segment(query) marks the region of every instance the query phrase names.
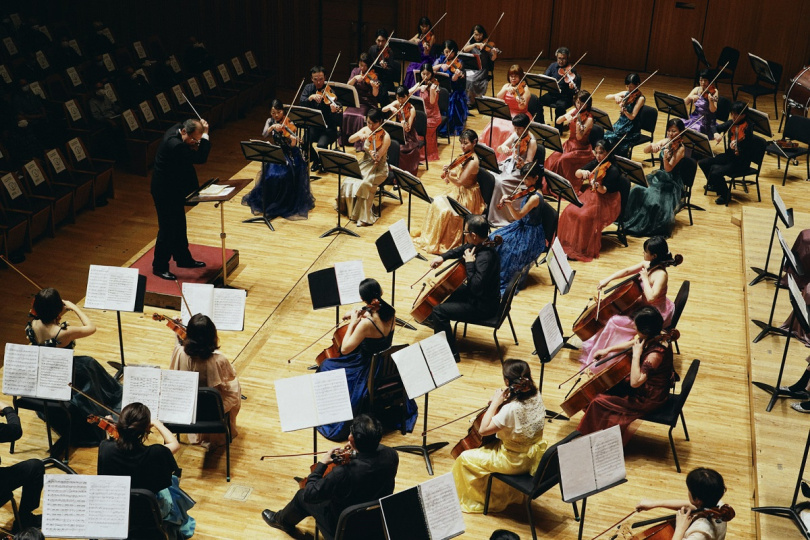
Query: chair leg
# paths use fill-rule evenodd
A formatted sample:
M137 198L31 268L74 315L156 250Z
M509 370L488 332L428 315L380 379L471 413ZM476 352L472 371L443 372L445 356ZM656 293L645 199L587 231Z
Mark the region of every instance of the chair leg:
M680 474L681 470L672 434L673 427L670 427L668 434L671 448L676 467L677 472Z
M519 344L516 335L512 320L511 319L511 315L509 314L508 313L507 317L513 336L514 341L516 346L517 345Z
M465 338L467 337L467 326L468 326L466 322L464 324L464 328L462 337Z
M528 517L529 523L531 530L533 540L537 540L536 532L533 518L532 507L532 501L533 499L529 496L527 496L526 506Z
M497 338L497 329L493 331L493 336L496 347L501 364L503 364L504 360L503 356L499 342Z
M757 192L758 200L758 202L761 202L761 197L759 181L759 173L757 173L757 175L755 179Z
M575 521L580 521L579 511L578 510L576 502L574 502L573 504L572 502L574 517Z
M680 416L682 425L684 430L685 438L688 442L690 440L686 425L684 416L682 411L681 410Z
M483 515L488 515L488 509L491 491L491 487L493 479L493 476L490 474L488 478L487 486L485 496Z

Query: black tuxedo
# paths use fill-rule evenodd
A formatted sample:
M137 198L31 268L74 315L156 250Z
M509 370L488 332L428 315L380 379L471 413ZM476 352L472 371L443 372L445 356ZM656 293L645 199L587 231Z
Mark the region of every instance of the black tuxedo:
M10 492L22 486L23 490L20 502L19 511L24 518L39 507L44 475L44 466L42 461L38 459L29 459L8 467L0 467L0 484L4 491ZM0 424L0 443L15 441L21 438L22 432L19 418L15 410L11 407L6 407L0 413L7 417L7 423Z

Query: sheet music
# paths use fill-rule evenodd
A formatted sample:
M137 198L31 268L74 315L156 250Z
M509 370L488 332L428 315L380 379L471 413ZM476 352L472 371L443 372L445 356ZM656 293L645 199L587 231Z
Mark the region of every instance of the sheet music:
M73 375L73 359L74 353L73 349L49 347L33 347L39 350L39 372L37 384L36 396L43 399L49 399L59 401L69 401L72 396L72 391L69 385L72 381Z
M393 224L389 229L391 233L393 240L403 264L418 256L406 224L404 219Z
M776 226L776 231L779 242L783 251L784 256L789 260L789 264L791 265L793 269L803 272L803 269L799 266L794 254L793 253L786 243L780 229Z
M541 325L547 349L552 357L563 346L564 340L556 319L554 304L548 302L540 311L538 315Z
M37 388L39 347L8 343L5 347L3 378L3 395L35 397Z
M454 480L452 473L447 473L422 483L418 487L422 506L431 540L443 540L459 536L465 532L465 524Z
M317 413L311 379L312 375L303 375L295 377L275 380L274 384L282 432L287 432L312 427L318 425Z
M569 501L585 494L596 490L596 483L590 438L587 436L578 438L558 447L562 491L564 501Z
M213 315L213 307L214 287L212 284L182 283L182 291L185 301L181 301L181 315L183 324L187 325L192 315L200 313L210 317ZM187 303L192 312L190 314L187 308Z
M426 362L422 349L418 343L395 352L391 356L396 365L409 399L415 399L431 391L436 387Z
M560 242L558 237L556 237L552 247L556 252L559 265L562 272L565 278L566 283L570 283L573 271L569 263L567 255L564 250Z
M86 291L85 308L119 311L127 311L131 312L135 310L139 271L135 268L126 268L107 266L91 265L89 271Z
M594 467L595 479L597 488L601 489L625 478L626 474L622 440L620 427L616 425L610 428L594 433L590 436Z
M148 407L153 416L158 416L160 400L161 370L157 368L136 366L125 366L124 371L124 380L122 402L122 408L131 403L138 402L142 403Z
M437 388L461 376L456 362L444 332L440 332L421 341L419 344L422 350L434 382Z
M359 284L365 277L363 267L362 260L354 260L356 261L339 262L335 263L335 271L338 289L341 305L356 303L362 301L359 292Z
M782 199L775 186L772 185L771 191L772 193L772 199L773 203L777 210L780 218L784 224L786 228L792 227L793 221Z
M548 251L547 260L547 266L551 275L554 284L560 292L565 291L565 280L556 257L554 250L553 249Z
M160 381L158 413L159 420L165 423L190 424L196 420L196 411L199 382L199 373L195 371L160 370Z
M787 274L787 279L789 291L796 305L800 311L798 316L803 318L805 324L801 326L806 327L810 324L810 319L808 315L807 305L802 294L795 281L792 274Z
M241 289L213 289L213 321L218 330L223 330L242 331L244 328L244 319L246 300L246 291Z
M321 425L352 420L354 416L352 409L345 369L337 369L311 375L314 401L317 412L317 425Z
M86 535L91 538L127 538L128 534L131 476L105 476L91 476L88 507L93 513L92 518L87 526Z
M44 483L42 523L42 533L49 537L74 538L96 538L123 539L128 536L129 512L129 501L131 480L130 476L53 475L45 475Z

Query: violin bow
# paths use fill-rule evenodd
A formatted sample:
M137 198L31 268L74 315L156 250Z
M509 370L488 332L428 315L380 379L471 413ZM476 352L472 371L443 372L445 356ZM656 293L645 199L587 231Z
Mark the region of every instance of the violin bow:
M605 162L621 143L625 139L628 134L622 136L606 155L596 166L589 177L594 175L595 171Z
M584 107L588 102L592 100L593 96L594 96L601 85L604 82L605 78L603 77L596 87L595 87L593 91L589 93L589 96L579 109L576 110L574 116L575 117L579 116L580 113Z
M517 186L512 192L507 199L511 199L511 197L515 195L519 190L519 189L525 182L525 180L528 176L534 169L534 167L531 167L527 173L522 177L520 182Z
M343 51L339 51L339 52L334 63L329 76L326 83L328 85L329 81L330 83L333 75L336 68L336 66Z
M305 453L294 454L278 455L264 455L260 457L260 460L275 458L300 457L304 457L320 455L330 451L328 450L321 451Z
M303 349L293 356L286 361L290 364L292 360L298 357L304 352L309 349L336 329L342 324L343 324L343 320L342 320L333 326L322 335Z
M727 66L728 66L729 62L725 62L727 63L720 69L716 75L703 91L699 94L698 98L701 97L708 92L708 88L712 86L723 72Z
M541 51L537 56L534 62L530 65L529 69L524 72L524 75L519 82L515 87L515 88L519 87L531 70L539 60L539 59L542 55L544 52L544 50L541 50Z
M295 94L294 98L291 102L291 104L287 111L283 120L281 123L282 127L286 127L285 126L293 105L296 101L304 83L305 79L303 78ZM296 135L291 133L291 135L297 139Z
M368 68L367 73L374 67L382 56L390 41L394 34L393 30L386 41L385 45L381 48L379 54Z
M686 128L680 132L675 136L662 145L661 149L663 150L673 143L674 141L683 136L683 134L690 128ZM700 115L697 119L697 121L699 121L704 118L704 115Z
M447 13L446 11L429 29L419 41L419 43L423 43L425 40L425 36L426 36L431 33L436 26L446 17Z
M490 405L487 405L449 421L440 425L423 431L421 436L424 436L431 432L439 429L456 422L473 415L481 412L487 409Z
M744 114L748 107L748 103L745 103L744 107L743 108L736 118L729 127L729 131L738 123L743 114ZM716 141L714 146L716 146L720 143L720 139Z
M590 540L595 540L602 536L607 532L616 527L626 521L635 514L639 511L634 510L601 532Z
M13 265L2 255L0 255L0 259L21 276L35 287L36 287L38 292L43 289L35 282L28 277L21 271Z
M488 35L487 40L491 39L492 36L503 18L506 12L502 12L498 20ZM472 33L471 34L463 48L470 44L473 38Z
M651 74L635 88L631 91L626 93L626 94L623 98L620 103L620 105L623 105L629 97L631 95L637 91L642 86L655 75L657 74L659 70L657 69Z
M196 109L187 97L182 91L181 94L193 111L200 121L202 122L202 118Z
M68 383L68 386L74 391L83 396L95 404L112 414L116 416L120 416L120 413L115 411L103 404L99 402L93 398L77 388L71 383Z
M558 85L565 77L565 76L569 74L588 53L587 50L575 63L571 65L566 69L565 74L558 79L557 80Z
M180 283L179 280L175 279L174 281L180 293L181 297L182 300L185 305L190 317L194 315L185 297Z

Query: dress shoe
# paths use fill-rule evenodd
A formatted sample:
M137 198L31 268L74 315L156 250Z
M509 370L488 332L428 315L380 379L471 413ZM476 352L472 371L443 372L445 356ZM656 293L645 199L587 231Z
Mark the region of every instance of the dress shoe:
M730 198L721 196L722 197L718 197L715 201L715 204L720 205L726 205L729 203L729 199Z
M206 262L192 260L191 262L182 264L177 264L178 268L201 268L206 266Z
M798 399L806 400L810 400L810 392L802 390L796 391L792 390L790 386L779 386L779 392L785 394L789 395L791 397Z
M794 403L791 405L792 409L802 413L810 413L810 402L802 402L800 403Z
M166 280L171 280L173 281L177 279L175 275L169 271L168 270L164 271L160 271L156 270L153 269L153 273L154 275Z
M276 520L277 512L268 509L262 510L262 516L265 522L270 526L288 533L288 534L292 534L293 528L286 527L286 526Z

